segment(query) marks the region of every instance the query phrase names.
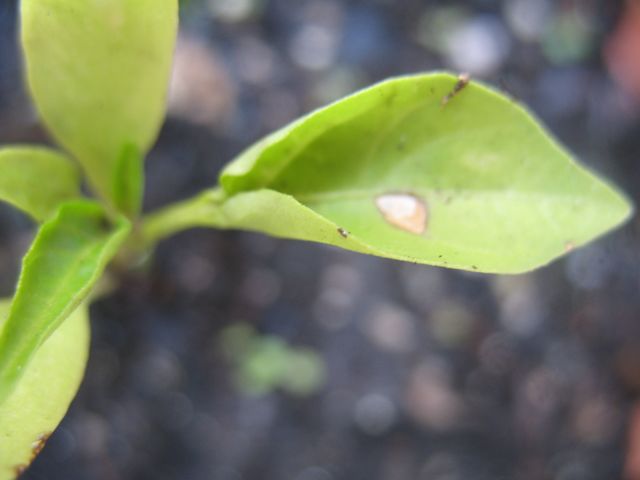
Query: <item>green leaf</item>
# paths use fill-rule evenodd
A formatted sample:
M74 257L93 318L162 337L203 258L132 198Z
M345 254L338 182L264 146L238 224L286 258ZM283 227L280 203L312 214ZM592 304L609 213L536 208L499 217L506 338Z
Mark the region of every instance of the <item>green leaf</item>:
M50 149L32 146L13 146L0 148L0 199L7 202L29 214L37 221L43 221L54 213L58 206L63 202L79 196L80 175L77 169L73 163L63 155Z
M25 52L28 82L37 107L44 121L56 139L78 159L85 169L93 186L102 197L114 203L118 181L114 180L123 149L132 144L142 157L154 142L163 119L167 89L177 28L178 10L177 0L120 0L98 1L76 0L21 0L22 44Z
M120 218L115 226L110 226L102 206L88 201L80 201L62 205L57 215L43 225L24 259L21 274L5 327L0 334L0 404L11 392L39 347L63 321L87 296L129 231L130 225L126 219Z
M317 111L272 134L243 153L225 169L221 177L222 189L212 190L195 199L153 215L142 228L147 243L188 225L214 226L255 230L283 237L321 242L368 254L419 263L486 272L515 273L531 270L589 241L620 224L630 215L631 207L621 194L578 164L521 106L486 86L442 73L393 78Z
M43 447L48 437L60 423L77 391L83 375L88 356L90 332L86 306L79 306L43 344L37 351L24 372L14 391L0 406L0 480L12 480L27 467ZM0 303L0 330L2 330L10 302L3 299Z

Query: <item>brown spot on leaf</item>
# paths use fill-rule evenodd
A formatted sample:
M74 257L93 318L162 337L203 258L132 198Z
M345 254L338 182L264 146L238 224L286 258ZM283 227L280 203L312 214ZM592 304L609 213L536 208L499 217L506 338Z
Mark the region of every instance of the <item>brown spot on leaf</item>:
M112 227L109 221L106 217L101 217L98 221L98 228L105 232L109 232L110 231Z
M17 478L22 475L26 471L27 467L26 465L18 465L13 468L14 473L16 478Z
M16 478L22 475L26 471L28 467L35 459L41 452L44 448L48 440L52 433L50 433L40 435L32 444L31 447L31 455L27 464L18 465L13 468Z
M470 81L470 75L467 73L463 73L458 76L458 79L451 92L444 96L441 101L441 107L443 107L449 103L453 98L467 86Z
M426 229L428 218L428 210L425 201L415 195L406 193L391 193L378 196L375 200L375 205L387 222L393 226L414 234L419 235L423 233Z
M337 227L337 232L339 233L341 237L346 238L348 238L349 234L349 232L343 228L339 227L338 229Z
M38 454L42 451L46 444L46 443L51 435L51 433L47 433L49 434L44 434L40 435L36 441L32 443L32 455L31 460L33 461Z

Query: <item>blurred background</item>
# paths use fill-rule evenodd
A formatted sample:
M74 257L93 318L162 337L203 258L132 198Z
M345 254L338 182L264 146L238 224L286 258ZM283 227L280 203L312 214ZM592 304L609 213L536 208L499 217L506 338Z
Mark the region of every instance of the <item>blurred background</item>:
M116 293L92 307L93 343L86 379L69 414L25 479L399 480L559 480L640 479L640 240L637 216L622 229L534 273L517 276L480 275L382 260L312 244L272 239L258 234L192 230L162 243L148 271L130 274ZM419 0L184 0L169 103L169 118L147 163L146 210L152 210L214 184L220 167L250 143L308 111L388 76L435 69L469 72L526 104L580 160L620 185L638 206L640 184L640 2L629 0L501 0L435 1ZM0 2L0 143L48 142L23 89L16 34L17 0ZM32 227L22 214L0 206L0 295L11 295L20 259L32 236Z

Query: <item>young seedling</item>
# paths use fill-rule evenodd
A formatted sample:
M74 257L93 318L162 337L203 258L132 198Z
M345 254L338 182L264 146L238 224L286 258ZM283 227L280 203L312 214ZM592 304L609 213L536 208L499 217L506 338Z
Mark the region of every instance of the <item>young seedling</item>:
M14 297L0 302L0 480L13 478L25 470L63 416L78 387L86 363L89 338L87 308L99 279L115 258L120 269L151 250L159 240L183 229L197 226L258 231L276 236L324 243L358 252L411 262L496 273L518 273L537 268L621 224L630 215L631 207L621 194L578 164L523 108L487 86L445 73L420 74L390 79L305 116L251 146L222 171L218 186L160 211L142 216L143 161L161 126L177 26L177 0L111 0L107 2L68 0L21 0L21 36L29 88L40 117L62 149L58 150L34 146L6 146L0 150L0 198L31 215L39 231L24 258ZM94 196L83 197L79 187L84 175Z

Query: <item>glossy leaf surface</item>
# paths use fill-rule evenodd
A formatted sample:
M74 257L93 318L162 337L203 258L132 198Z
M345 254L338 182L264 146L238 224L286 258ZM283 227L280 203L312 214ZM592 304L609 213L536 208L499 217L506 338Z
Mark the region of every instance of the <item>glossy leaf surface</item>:
M60 423L77 391L83 375L88 355L90 334L87 310L86 306L79 306L40 347L29 364L13 392L0 406L0 480L13 479L27 467L43 447L48 437ZM11 302L3 299L0 303L0 331L2 330Z
M440 73L394 78L314 112L257 143L226 168L221 177L223 191L211 193L209 213L205 213L206 197L201 197L193 208L200 209L201 223L256 230L278 236L322 242L365 253L407 261L486 272L515 273L533 269L589 241L620 224L630 215L631 207L622 195L577 163L520 105L487 87L446 74Z
M37 221L43 221L54 213L60 204L79 195L80 176L77 167L65 156L52 150L44 148L31 146L13 146L0 148L0 199L9 203L33 217Z
M93 185L101 196L115 204L135 204L135 199L115 200L116 191L122 192L122 180L115 175L123 170L120 161L131 145L143 157L154 141L164 116L167 89L177 28L178 0L114 0L104 1L82 0L21 0L22 43L26 59L27 77L35 103L44 121L57 140L82 163ZM127 192L135 193L138 189L127 188Z
M32 246L25 256L17 288L4 329L0 333L0 404L10 394L39 347L60 325L69 314L84 300L129 231L129 222L122 218L116 226L110 225L101 206L90 201L79 201L63 205L55 217L43 224Z

